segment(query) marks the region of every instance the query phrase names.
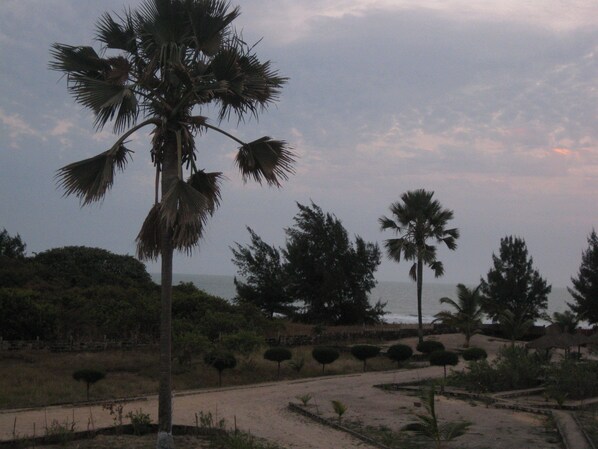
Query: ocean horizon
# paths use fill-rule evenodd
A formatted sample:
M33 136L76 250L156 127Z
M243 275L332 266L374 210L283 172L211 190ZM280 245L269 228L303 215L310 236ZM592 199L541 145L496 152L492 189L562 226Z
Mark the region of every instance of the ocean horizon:
M369 294L370 301L373 305L379 300L386 304L383 320L389 323L417 323L417 305L416 286L414 282L379 281ZM182 274L174 273L173 278L173 286L183 282L190 282L200 289L210 294L221 297L230 301L237 295L234 283L234 276L228 275L206 275ZM434 315L447 307L440 304L439 298L446 297L457 300L456 284L445 283L423 283L422 296L423 321L429 323L434 319ZM547 312L550 316L555 312L563 312L568 309L567 302L572 302L573 299L566 288L554 287L548 297L548 305ZM156 273L151 273L152 279L159 284L160 275ZM538 324L546 324L543 320L538 320Z

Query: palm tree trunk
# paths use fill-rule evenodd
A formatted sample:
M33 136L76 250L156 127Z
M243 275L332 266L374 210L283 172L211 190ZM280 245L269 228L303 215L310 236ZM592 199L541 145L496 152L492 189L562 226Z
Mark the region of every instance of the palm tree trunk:
M423 274L423 262L420 257L418 257L417 266L417 277L416 281L417 285L417 296L418 318L418 339L419 343L423 343L423 329L422 306L422 288L423 282L422 278Z
M172 229L165 227L161 230L161 305L160 328L160 370L158 415L159 425L159 432L165 432L171 436L172 430L172 389L171 366L172 322L171 318L172 312L172 288L173 254ZM162 179L161 183L162 197L166 192L169 185L178 175L176 141L168 143L164 151L162 166Z

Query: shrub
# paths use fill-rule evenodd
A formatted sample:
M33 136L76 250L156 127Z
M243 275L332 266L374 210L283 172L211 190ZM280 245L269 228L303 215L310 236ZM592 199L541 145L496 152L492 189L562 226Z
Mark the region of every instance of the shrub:
M427 340L417 344L416 349L421 353L428 355L436 351L440 351L445 349L444 345L441 342L433 340Z
M223 385L222 384L222 372L226 369L232 369L237 365L237 361L233 354L227 352L219 351L214 351L209 353L204 356L204 362L209 365L213 367L218 371L219 377L219 386Z
M569 359L564 359L559 364L554 364L548 369L546 387L547 385L547 393L552 397L558 400L561 397L574 400L594 397L598 395L598 378L597 374L598 364L590 362L579 362Z
M450 379L456 384L475 392L482 392L529 388L538 386L544 373L543 366L536 356L528 353L524 348L516 347L505 347L499 351L498 356L491 364L484 360L469 362L467 371L453 374Z
M360 345L356 345L351 348L351 354L359 360L363 362L363 370L365 373L366 369L367 359L372 358L378 355L381 348L373 345L362 344Z
M141 408L134 411L130 411L125 415L131 422L133 429L133 433L138 436L146 434L150 432L151 428L151 419L149 414L143 413Z
M264 359L278 363L277 377L279 380L280 376L280 366L281 362L292 359L292 352L288 348L280 347L274 347L267 349L264 353Z
M323 373L326 365L332 363L338 359L340 355L339 351L333 348L320 346L321 347L315 347L312 351L312 356L316 361L322 365L322 371Z
M467 361L475 361L488 358L487 357L487 353L484 349L475 347L471 347L463 351L462 354L463 359Z
M431 365L439 366L443 366L444 370L444 382L441 389L444 390L444 383L446 383L446 366L449 365L454 366L458 364L458 355L454 352L447 351L443 350L439 350L431 353L429 357Z
M400 363L409 359L413 355L413 351L411 347L403 344L396 344L388 348L387 352L387 356L392 360L397 362L397 366L400 366Z
M89 394L90 386L101 380L105 378L105 373L101 371L92 369L81 369L73 372L72 376L74 380L79 381L84 381L86 384L86 395L88 401L89 399Z

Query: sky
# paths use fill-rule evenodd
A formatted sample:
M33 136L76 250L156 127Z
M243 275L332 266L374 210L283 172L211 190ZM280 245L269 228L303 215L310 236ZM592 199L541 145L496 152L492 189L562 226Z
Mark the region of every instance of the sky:
M288 141L296 156L295 174L279 189L243 182L234 164L235 144L219 135L206 134L198 140L198 162L209 171L223 171L226 177L220 207L209 223L199 248L190 256L176 255L174 269L176 273L235 275L230 246L248 243L247 225L270 244L281 246L297 212L296 203L314 203L340 219L350 234L381 244L393 234L380 232L378 220L405 191L421 188L435 192L434 198L455 213L451 225L461 230L457 251L440 250L437 257L445 263L445 275L436 282L475 284L487 274L502 237L513 235L523 238L540 274L554 287L566 287L578 272L588 235L598 224L598 3L594 0L248 0L240 3L242 13L234 25L248 43L258 43L255 52L289 78L277 103L255 119L220 123L224 129L247 141L266 135ZM48 70L50 44L93 45L96 20L106 11L118 13L141 2L136 0L0 0L0 227L26 241L28 254L69 245L101 247L119 254L135 255L135 237L153 201L154 170L149 157L149 136L141 132L132 138L133 159L101 203L82 208L76 197L64 197L53 178L60 167L107 150L117 138L108 127L96 133L92 115L74 102L60 73ZM379 280L407 281L410 263L397 264L384 257L376 275ZM159 272L159 263L147 263L149 272ZM217 123L213 108L201 111ZM428 270L423 281L435 281Z

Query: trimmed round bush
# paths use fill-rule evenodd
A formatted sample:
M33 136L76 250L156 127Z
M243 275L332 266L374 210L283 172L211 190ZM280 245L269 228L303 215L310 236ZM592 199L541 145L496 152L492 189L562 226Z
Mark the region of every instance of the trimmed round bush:
M487 358L487 353L484 349L475 347L474 347L466 349L462 352L462 356L464 360L469 361L476 361Z
M281 362L292 359L292 352L288 348L282 347L275 347L267 349L264 353L264 359L278 363L277 377L280 378L280 366Z
M440 351L445 349L444 345L441 342L433 340L427 340L420 343L416 346L417 351L424 354L429 355L436 351Z
M413 350L410 346L402 344L395 344L388 348L387 352L387 356L393 361L397 362L397 366L399 366L401 362L408 360L413 354Z
M430 363L432 365L439 366L443 366L444 370L444 382L441 387L441 391L444 391L444 383L446 383L446 366L449 365L453 366L457 365L459 359L457 353L449 351L442 350L438 350L431 353L429 357Z
M363 371L366 372L367 363L367 359L372 358L376 356L380 353L381 348L379 346L364 344L360 344L358 345L354 345L351 349L351 353L354 357L363 362Z
M222 372L226 369L232 369L236 367L237 361L233 354L227 352L216 351L208 353L204 356L204 362L208 365L212 366L218 371L219 375L219 386L223 385L222 384Z
M91 369L81 369L73 372L72 376L75 381L82 381L86 383L86 395L88 401L89 399L89 394L90 386L101 380L105 378L106 374L102 371Z
M322 365L322 371L324 373L325 365L330 364L337 360L340 355L339 351L334 348L321 346L319 347L315 347L312 351L312 356L316 361Z
M439 350L431 353L429 359L431 365L440 366L444 366L449 365L453 366L458 364L458 354L454 352L443 350Z

